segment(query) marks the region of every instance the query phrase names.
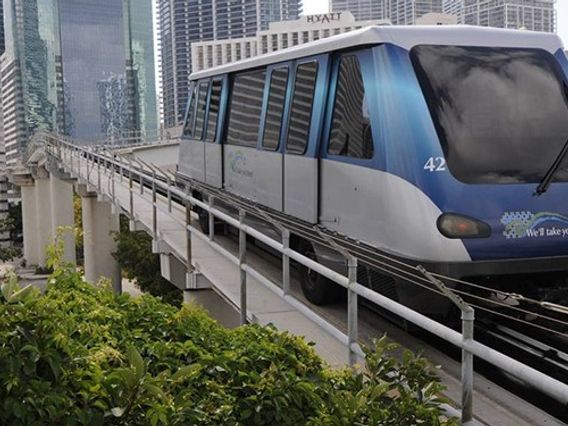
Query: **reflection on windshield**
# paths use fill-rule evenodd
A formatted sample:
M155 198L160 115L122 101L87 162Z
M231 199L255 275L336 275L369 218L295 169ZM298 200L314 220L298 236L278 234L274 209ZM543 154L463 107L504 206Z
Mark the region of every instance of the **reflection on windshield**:
M560 69L553 56L544 50L534 49L466 47L455 46L416 46L410 54L437 129L450 171L459 180L469 183L535 183L540 181L562 148L568 137L568 100L565 93ZM555 181L568 181L568 168L563 164L556 177Z

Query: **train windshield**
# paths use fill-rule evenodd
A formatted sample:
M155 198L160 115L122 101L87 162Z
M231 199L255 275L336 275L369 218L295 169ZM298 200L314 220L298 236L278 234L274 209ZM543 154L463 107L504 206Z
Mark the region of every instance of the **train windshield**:
M412 49L411 58L440 139L449 169L456 178L467 183L539 183L568 140L568 85L560 67L553 55L541 49L445 46L422 45ZM568 160L564 160L555 177L555 181L568 182Z

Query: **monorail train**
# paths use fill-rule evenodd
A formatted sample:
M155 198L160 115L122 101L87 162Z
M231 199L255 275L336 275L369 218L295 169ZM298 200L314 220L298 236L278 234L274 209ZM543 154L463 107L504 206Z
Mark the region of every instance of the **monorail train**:
M426 27L391 27L370 27L199 72L193 73L180 151L178 174L210 185L311 224L319 224L332 231L363 242L393 256L454 277L527 285L522 291L531 291L531 277L563 281L568 265L568 60L559 37L552 34L462 26ZM331 293L326 281L305 273L302 285L308 300L323 304ZM324 258L330 255L321 247L305 242L299 247L307 254Z

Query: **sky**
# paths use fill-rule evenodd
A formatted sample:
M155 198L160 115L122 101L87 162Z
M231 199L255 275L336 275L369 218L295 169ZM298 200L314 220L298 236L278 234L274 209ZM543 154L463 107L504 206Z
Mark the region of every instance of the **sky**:
M557 23L558 35L563 39L566 49L568 49L568 0L557 0L557 13L558 21ZM304 0L304 14L314 14L327 12L329 8L329 0Z

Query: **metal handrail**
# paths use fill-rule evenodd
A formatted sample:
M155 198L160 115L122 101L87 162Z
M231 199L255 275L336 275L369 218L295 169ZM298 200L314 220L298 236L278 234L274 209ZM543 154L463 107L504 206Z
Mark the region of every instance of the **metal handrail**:
M191 262L191 238L193 234L206 241L215 249L234 263L238 264L241 276L241 321L245 322L247 318L246 305L246 274L251 275L307 316L348 347L350 365L363 355L357 341L357 296L366 299L462 349L462 424L471 424L473 379L471 366L474 355L529 384L540 391L563 404L568 405L568 385L561 382L487 346L478 342L473 339L473 309L464 303L459 305L462 310L463 332L460 333L374 291L356 282L357 258L348 259L349 273L347 277L328 268L294 250L289 247L289 230L284 230L282 243L273 239L244 223L244 210L240 210L238 220L215 207L211 196L206 203L193 197L189 187L184 191L157 178L155 170L150 174L145 171L143 167L139 169L133 167L131 161L127 165L101 153L93 153L68 141L55 138L46 138L48 149L52 144L55 148L53 154L69 151L59 157L60 161L68 161L72 169L74 165L73 157L88 153L87 161L97 161L98 169L103 160L106 168L112 168L111 179L116 179L116 169L128 172L130 199L129 214L133 220L133 189L132 180L136 177L140 184L148 183L152 184L153 230L157 229L157 211L161 210L155 194L158 189L183 200L186 205L186 225L188 244L187 256L188 272L193 269ZM293 260L313 270L347 289L350 296L348 303L348 336L338 330L331 331L329 323L291 295L289 288L289 260ZM282 254L283 262L283 287L276 290L273 282L246 264L246 238L247 234ZM213 217L219 219L239 230L239 258L233 255L212 240ZM206 236L196 230L188 220L193 206L206 210L210 216L210 235ZM438 285L435 278L424 270L423 272L434 284ZM454 293L447 289L445 294L453 299ZM77 160L77 173L80 177L80 164ZM166 214L172 211L168 209L164 209ZM459 300L452 300L459 304Z

